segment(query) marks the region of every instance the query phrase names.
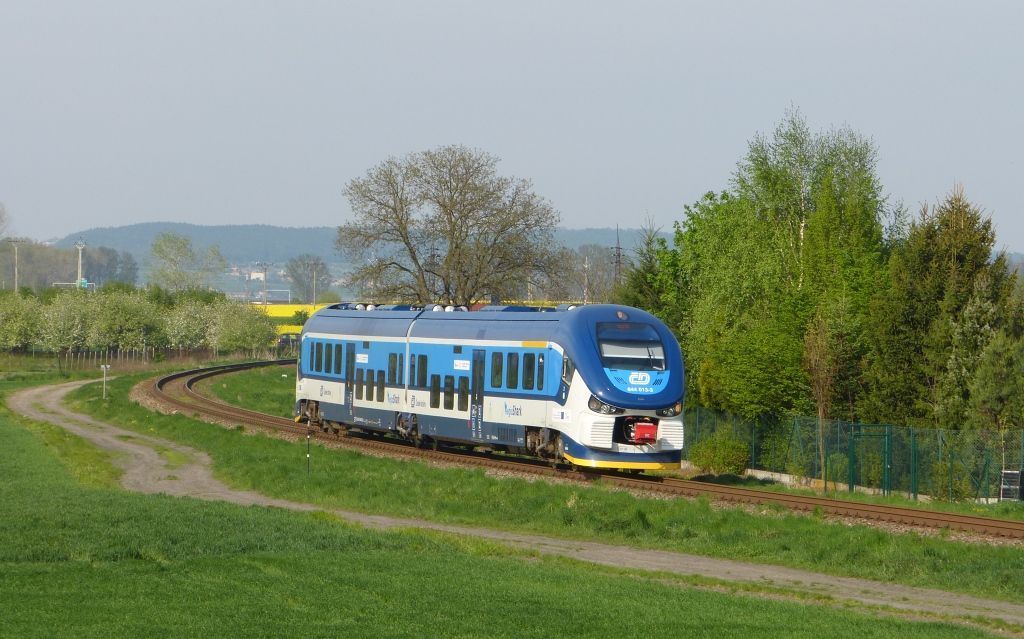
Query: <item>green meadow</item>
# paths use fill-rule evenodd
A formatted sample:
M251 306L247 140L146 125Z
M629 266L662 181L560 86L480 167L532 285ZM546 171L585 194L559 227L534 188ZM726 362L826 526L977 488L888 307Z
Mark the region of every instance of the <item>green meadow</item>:
M505 550L492 544L412 531L367 531L340 522L330 515L129 493L116 488L118 472L102 452L53 426L25 421L0 408L0 514L0 637L409 637L605 637L610 636L785 637L983 637L983 631L940 623L883 618L838 608L718 592L682 580L623 572ZM268 454L295 461L301 458L293 445L263 437L251 437L181 418L150 418L133 410L125 419L139 430L208 444L225 476L241 478L240 465L273 466ZM127 409L123 398L132 380L117 380L105 405L91 386L78 399L100 414ZM289 484L312 486L323 481L322 457L339 456L339 463L351 463L351 454L318 450L318 474L308 478L283 461ZM376 492L389 492L387 471L360 477L381 482ZM30 381L0 380L0 396Z
M154 414L127 401L128 389L142 377L126 377L112 382L108 401L102 402L97 386L87 386L71 396L74 407L141 432L162 436L209 452L220 478L234 487L331 508L616 543L796 567L838 575L858 577L1017 600L1024 575L1024 552L1020 548L964 543L945 538L891 533L878 528L832 523L819 516L795 514L770 506L758 512L733 508L719 508L705 500L645 498L595 485L552 484L516 478L494 478L481 469L436 467L404 460L387 459L313 445L311 470L307 473L306 441L296 443L214 426L185 417ZM278 369L273 379L290 393L294 381L288 369Z

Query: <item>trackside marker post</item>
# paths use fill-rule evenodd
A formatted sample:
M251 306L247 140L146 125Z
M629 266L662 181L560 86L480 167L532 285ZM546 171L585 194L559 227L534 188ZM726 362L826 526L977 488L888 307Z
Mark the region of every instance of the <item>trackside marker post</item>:
M310 449L311 431L307 431L307 456L306 454L307 462L307 476L309 476L311 472L310 467L311 460Z
M107 396L106 389L106 382L107 372L110 367L110 364L101 364L100 367L103 372L102 400L106 400Z

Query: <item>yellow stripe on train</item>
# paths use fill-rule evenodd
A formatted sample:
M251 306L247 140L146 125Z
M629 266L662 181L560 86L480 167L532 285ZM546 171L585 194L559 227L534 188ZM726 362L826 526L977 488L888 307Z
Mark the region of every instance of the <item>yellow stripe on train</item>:
M636 469L639 470L678 470L681 466L678 462L673 463L657 462L629 462L610 460L609 461L601 460L578 459L567 454L563 453L565 459L576 466L594 468Z

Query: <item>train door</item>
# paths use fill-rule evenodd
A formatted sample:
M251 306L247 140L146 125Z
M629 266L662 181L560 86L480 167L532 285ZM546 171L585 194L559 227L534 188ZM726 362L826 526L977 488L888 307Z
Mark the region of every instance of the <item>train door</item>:
M345 350L346 361L345 364L345 403L348 408L350 419L354 414L354 408L355 372L355 343L347 343Z
M481 349L474 349L473 354L471 374L471 398L470 415L471 437L475 439L483 439L482 427L483 415L485 351Z

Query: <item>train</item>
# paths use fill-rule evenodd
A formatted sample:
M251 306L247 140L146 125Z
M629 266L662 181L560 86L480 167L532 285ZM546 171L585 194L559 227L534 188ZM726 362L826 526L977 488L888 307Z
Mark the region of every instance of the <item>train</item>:
M319 310L306 321L300 337L295 394L294 419L328 431L355 430L394 435L420 444L443 443L534 457L584 468L635 471L679 469L685 438L682 415L685 386L684 360L674 335L656 316L635 307L607 304L539 308L515 306L487 306L475 311L439 305L421 306L338 303Z

